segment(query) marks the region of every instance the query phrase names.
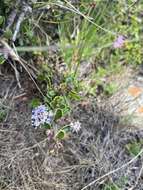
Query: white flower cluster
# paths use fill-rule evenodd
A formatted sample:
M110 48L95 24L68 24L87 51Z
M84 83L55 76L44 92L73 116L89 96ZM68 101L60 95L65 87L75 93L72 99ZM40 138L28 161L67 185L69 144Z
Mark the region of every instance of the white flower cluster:
M71 122L70 125L72 131L78 133L80 131L81 127L81 123L78 121L74 122Z

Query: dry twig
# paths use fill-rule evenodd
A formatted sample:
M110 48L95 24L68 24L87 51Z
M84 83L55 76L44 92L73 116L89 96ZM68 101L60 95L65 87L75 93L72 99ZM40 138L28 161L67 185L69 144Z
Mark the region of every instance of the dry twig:
M100 177L90 183L81 189L82 190L84 190L93 185L97 182L106 177L114 173L119 171L120 170L126 167L135 161L139 156L143 154L143 149L141 149L141 151L134 157L128 162L123 165L120 167L116 169L111 171Z
M29 4L23 3L23 7L22 12L21 12L17 21L14 33L12 39L13 43L15 41L18 33L20 29L20 26L24 19L26 14L30 12L32 12L32 8L28 5Z

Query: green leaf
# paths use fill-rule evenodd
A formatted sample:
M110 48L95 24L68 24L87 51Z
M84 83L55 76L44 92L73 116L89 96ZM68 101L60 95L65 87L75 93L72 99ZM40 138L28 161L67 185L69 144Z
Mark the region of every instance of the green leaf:
M72 83L74 80L74 76L70 75L66 77L66 82L68 83Z
M0 108L0 122L3 122L6 116L6 111L5 110L1 110Z
M61 96L56 96L51 103L54 108L61 108L65 103L65 101L63 97Z
M80 96L76 93L78 92L72 91L70 91L69 94L69 98L75 100L80 100Z
M54 120L56 121L57 120L63 116L63 113L61 109L57 109L56 111Z
M68 125L65 126L61 129L66 132L64 133L67 133L71 131L71 127Z
M29 30L25 33L29 39L32 40L32 39L34 35L34 34L32 30Z
M5 58L2 56L0 56L0 65L1 65L5 62Z
M34 108L40 105L41 103L39 99L38 98L34 98L30 103L30 107L33 108Z
M107 74L107 70L101 67L98 68L97 76L99 77L103 77Z
M13 34L11 30L6 30L5 34L4 32L4 37L8 39L12 39L11 38Z
M116 84L114 83L110 83L106 85L105 85L104 89L106 94L108 95L112 95L116 92L118 88Z
M51 125L46 123L46 125L45 123L42 127L46 129L51 129L53 127Z
M135 143L130 143L126 145L126 148L131 155L135 156L140 152L141 148L141 143L133 142Z
M63 115L64 115L70 112L71 110L71 108L67 105L62 109L63 111Z
M52 97L54 97L56 94L54 90L51 90L47 93Z
M60 140L64 139L65 135L65 131L63 130L59 130L57 134L56 133L56 138L60 139Z
M119 186L114 183L109 183L105 185L104 190L122 190L118 187Z
M70 130L70 126L67 125L65 126L59 130L57 134L56 133L56 138L60 139L61 140L65 138L67 132L68 133Z
M4 18L4 17L0 15L0 25L3 24Z

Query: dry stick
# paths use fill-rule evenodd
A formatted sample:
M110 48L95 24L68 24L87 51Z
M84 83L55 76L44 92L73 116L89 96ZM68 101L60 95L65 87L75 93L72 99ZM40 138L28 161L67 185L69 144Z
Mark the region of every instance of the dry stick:
M26 93L22 93L22 94L15 96L14 96L13 100L15 100L26 96L27 94Z
M17 59L17 60L22 66L28 74L35 85L42 96L45 97L43 93L39 87L34 79L31 74L28 70L26 66L25 65L27 62L18 56L17 52L16 51L16 49L14 44L13 42L13 46L16 53L15 52L15 55Z
M25 70L28 74L33 82L40 93L43 97L45 97L43 93L39 87L34 79L31 74L26 67L24 63L26 62L22 59L21 58L20 63Z
M16 61L20 60L19 59L16 55L14 51L8 44L6 41L0 38L0 55L3 55L5 59L11 58L12 60Z
M134 157L128 162L123 165L120 167L116 169L111 171L100 177L90 183L81 189L82 190L84 190L93 185L97 182L106 177L122 169L126 167L136 160L143 152L143 149L141 149L141 151Z
M8 60L8 58L10 58L14 61L19 61L19 60L14 51L7 43L8 42L3 41L5 40L0 39L0 45L1 43L0 51L0 55L1 53L4 57L4 58ZM19 80L19 74L16 68L9 59L9 64L11 65L15 72L16 79L19 87L21 88L21 86Z
M12 39L13 43L15 41L18 33L19 32L21 23L22 23L27 12L31 12L32 11L31 7L27 4L24 4L23 9L20 15L19 16L16 26Z
M13 47L14 49L11 48L8 44L8 43L1 39L0 38L0 43L2 47L0 47L0 54L2 54L5 58L6 59L11 58L12 60L17 62L20 63L25 70L27 72L31 79L34 83L37 88L43 97L44 97L44 95L34 79L31 74L28 70L25 65L26 61L25 61L17 55L16 49L14 45L14 44L13 42ZM20 85L19 78L18 74L19 74L15 67L13 66L11 62L9 62L15 71L16 77L17 83L18 81L18 86L21 87Z
M21 64L22 66L28 74L35 85L39 91L42 96L44 97L44 95L34 79L31 74L28 70L25 65L26 61L25 61L19 57L16 51L16 49L13 42L13 45L14 49L11 48L4 40L0 39L0 45L1 43L2 47L0 47L0 54L2 54L5 58L6 59L10 58L15 61ZM11 65L15 71L16 77L18 84L19 88L20 87L19 76L18 77L18 72L15 67L11 64Z
M19 73L16 68L13 64L12 64L10 60L9 59L9 63L14 70L17 83L19 88L21 88L20 79L19 81L20 77Z
M0 132L4 132L11 133L17 133L17 131L11 130L12 129L8 130L3 129L5 130L0 129Z
M8 30L9 30L9 29L13 24L16 17L18 11L16 7L20 4L21 0L17 0L17 2L16 2L14 7L12 11L11 11L9 16L8 17L7 22L6 20L5 31Z
M9 16L7 21L5 29L8 30L14 22L15 19L17 14L17 9L16 9L12 11Z

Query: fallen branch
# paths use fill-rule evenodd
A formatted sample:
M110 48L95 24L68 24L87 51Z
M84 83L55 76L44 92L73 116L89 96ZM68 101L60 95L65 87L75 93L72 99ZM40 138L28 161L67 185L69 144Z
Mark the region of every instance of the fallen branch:
M17 0L16 5L15 3L14 9L10 12L10 16L9 14L7 21L6 22L5 30L8 30L13 24L16 17L18 11L16 7L20 4L21 0Z
M19 16L18 21L17 21L14 33L12 39L13 43L15 41L18 33L20 29L20 26L24 19L26 14L30 12L32 12L32 8L28 5L29 4L23 3L23 6L22 11Z
M11 59L15 61L19 61L19 57L17 56L15 52L8 44L4 39L0 39L0 55L1 55L6 59L10 58Z

